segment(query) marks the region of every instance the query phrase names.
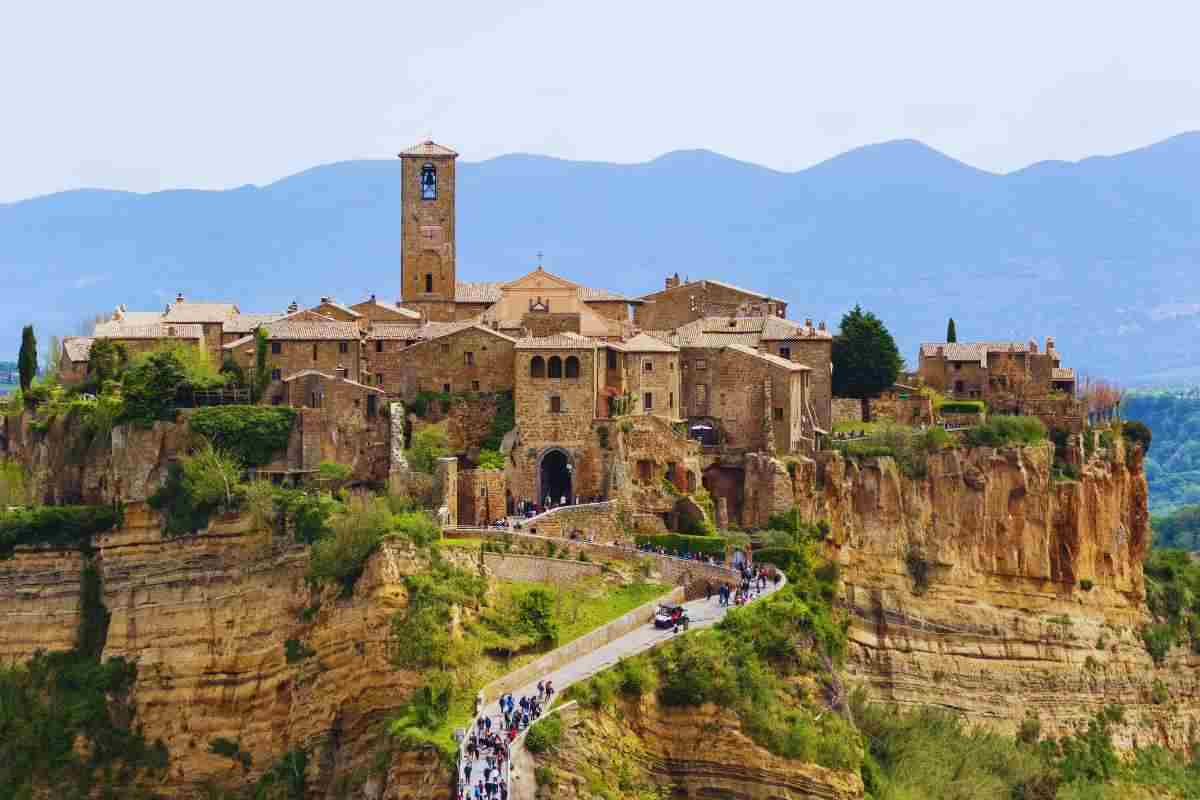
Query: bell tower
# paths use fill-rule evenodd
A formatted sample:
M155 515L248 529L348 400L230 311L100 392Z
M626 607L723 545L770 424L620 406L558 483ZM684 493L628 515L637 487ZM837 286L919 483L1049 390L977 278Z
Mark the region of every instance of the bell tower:
M429 140L400 152L402 189L401 194L401 298L405 304L424 311L429 319L453 319L456 287L455 252L455 166L456 152Z

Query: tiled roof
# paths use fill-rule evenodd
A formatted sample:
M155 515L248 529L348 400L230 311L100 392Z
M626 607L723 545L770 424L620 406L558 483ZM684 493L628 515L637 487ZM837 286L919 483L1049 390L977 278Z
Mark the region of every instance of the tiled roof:
M666 292L679 290L686 287L707 284L712 284L727 289L732 290L762 300L769 300L777 302L787 302L779 298L770 296L757 291L752 290L721 281L709 279L705 279L697 281L691 281L687 283L683 283L678 286L671 289L663 289L644 295L640 298L644 300Z
M1072 368L1052 368L1052 380L1057 381L1064 381L1075 380L1075 370Z
M280 313L239 313L232 318L222 322L222 332L228 334L251 333L261 324L278 319L284 315Z
M592 347L596 342L590 338L570 333L560 333L545 337L527 337L517 340L516 349L586 349Z
M114 321L124 324L139 325L152 324L163 321L164 316L164 312L160 311L122 311L120 319Z
M284 340L315 340L319 341L340 340L355 340L359 338L359 329L356 323L352 322L280 319L264 324L269 339Z
M772 341L818 339L832 339L832 334L827 330L793 321L776 317L765 317L762 332L762 339Z
M163 317L166 321L188 323L211 323L222 322L235 316L239 313L236 305L229 303L213 303L177 302L170 305Z
M623 347L627 352L644 353L678 353L678 348L656 337L644 333L640 333L631 339L622 343Z
M400 152L398 156L458 156L456 152L431 140L425 140L425 141L410 147Z
M465 282L461 281L456 284L456 292L455 301L461 303L495 303L501 299L503 282ZM634 303L641 302L608 290L591 287L580 287L580 297L585 302L621 301Z
M94 337L65 337L62 342L63 349L68 360L74 362L84 362L88 360L91 346L94 340Z
M363 315L353 309L331 299L325 299L315 308L319 308L322 306L328 306L343 312L354 318L359 318Z
M421 337L417 334L423 326L417 324L396 322L376 322L371 326L368 336L369 340L391 340L414 341Z
M421 340L430 341L452 335L468 329L476 329L507 341L516 343L517 339L485 325L480 324L474 320L449 323L430 323L422 327Z
M935 343L922 343L920 347L920 356L925 357L937 357L937 349L942 348L946 360L964 362L969 361L978 362L982 365L986 365L988 354L992 352L1002 352L1025 353L1030 351L1030 346L1028 342L995 342L953 343L937 342Z
M775 366L785 368L791 371L811 371L811 368L796 362L794 362L776 355L762 352L747 346L739 344L728 345L726 349L756 357L770 363Z
M247 335L223 345L222 349L227 350L232 350L238 347L249 344L255 341L255 335Z
M502 282L461 282L456 283L455 301L461 303L494 303L500 300Z
M165 322L133 325L114 322L98 323L94 332L95 338L124 339L156 339L177 338L200 339L203 335L203 328L198 324L180 324Z
M384 301L372 298L368 299L356 304L351 308L372 305L373 305L412 319L416 320L420 319L420 313L416 311L403 307L397 304Z

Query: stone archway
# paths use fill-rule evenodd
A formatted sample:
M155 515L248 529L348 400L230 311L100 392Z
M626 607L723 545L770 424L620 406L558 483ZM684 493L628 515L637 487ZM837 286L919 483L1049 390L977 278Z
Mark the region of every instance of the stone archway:
M573 499L573 470L570 455L565 449L555 447L545 451L539 461L539 487L538 504L545 504L548 496L552 505L558 505L565 496L569 504Z

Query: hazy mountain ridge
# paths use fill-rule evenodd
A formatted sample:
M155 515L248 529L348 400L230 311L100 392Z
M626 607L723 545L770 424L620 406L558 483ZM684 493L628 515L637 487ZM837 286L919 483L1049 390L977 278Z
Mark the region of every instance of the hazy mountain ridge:
M459 279L471 280L510 278L533 266L541 249L547 268L584 283L637 294L659 288L666 273L717 278L770 291L791 300L791 316L836 319L856 301L882 314L912 361L918 341L942 337L947 314L957 317L961 338L1055 337L1071 363L1087 371L1132 378L1162 373L1177 381L1200 375L1200 358L1190 345L1200 326L1200 186L1200 133L1187 133L1129 153L1067 162L1042 162L1003 176L978 170L911 139L861 147L796 173L783 173L702 150L676 151L642 164L624 165L516 154L459 166ZM92 189L60 193L0 207L0 269L8 288L0 302L0 335L15 352L21 323L33 320L42 335L74 332L81 320L124 301L132 308L157 308L180 291L195 298L232 298L246 310L278 310L294 299L313 304L324 293L355 301L372 291L391 298L399 284L399 168L393 160L346 162L316 167L265 186L216 191L174 190L145 195Z

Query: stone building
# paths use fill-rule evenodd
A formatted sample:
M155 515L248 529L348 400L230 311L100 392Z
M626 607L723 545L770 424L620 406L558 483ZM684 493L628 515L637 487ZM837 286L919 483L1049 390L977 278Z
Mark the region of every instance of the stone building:
M1046 397L1056 390L1073 397L1076 388L1074 370L1061 368L1060 356L1051 337L1046 337L1044 351L1033 338L1026 342L923 343L919 352L919 375L925 384L956 399L983 399L996 408L1028 398Z
M271 371L270 383L263 402L284 403L288 395L283 384L284 380L301 371L312 370L359 383L362 373L362 335L356 322L338 321L326 318L309 311L301 311L259 326L265 331L268 342L268 366ZM224 352L249 373L255 368L256 349L255 334L224 345Z
M710 279L682 282L676 273L666 278L663 290L643 296L635 307L634 323L644 329L669 330L706 317L749 316L765 316L782 318L786 316L787 305L784 300L730 284Z
M441 332L433 333L401 350L376 352L376 346L389 344L389 340L381 339L369 340L367 344L367 369L374 373L376 385L410 403L422 391L447 393L478 392L492 393L513 390L515 339L476 323L444 324ZM390 383L388 378L393 376L397 383Z

